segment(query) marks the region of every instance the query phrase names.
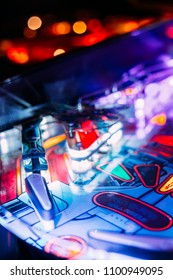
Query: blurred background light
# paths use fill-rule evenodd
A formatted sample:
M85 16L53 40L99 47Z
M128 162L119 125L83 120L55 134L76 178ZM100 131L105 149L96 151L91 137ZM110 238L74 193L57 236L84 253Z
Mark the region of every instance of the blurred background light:
M73 31L77 34L82 34L86 32L87 28L87 26L85 22L83 21L76 21L73 25Z
M40 17L36 16L33 16L29 18L27 22L27 24L28 28L32 30L36 30L40 28L42 24L42 21Z
M55 50L53 54L54 56L59 55L65 52L65 50L63 49L59 49Z
M29 56L28 52L26 48L22 47L14 48L12 47L8 49L7 54L8 58L14 62L16 63L23 64L28 62L29 60Z
M5 8L0 10L0 66L2 70L0 73L0 80L2 80L16 74L23 72L24 69L45 60L52 58L56 55L66 53L72 51L77 48L86 47L96 44L113 36L121 36L130 32L136 33L138 29L156 22L173 18L173 4L170 0L165 0L163 4L161 0L156 1L152 0L151 1L123 0L118 3L112 0L108 0L105 2L99 2L95 1L89 2L76 0L72 2L67 0L66 1L40 0L30 0L26 1L18 0L14 1L6 0L3 4ZM170 26L165 32L166 36L173 39L173 26Z
M62 35L67 34L71 32L71 25L70 23L66 21L61 21L63 22L54 23L52 26L51 31L52 29L52 34L57 35Z

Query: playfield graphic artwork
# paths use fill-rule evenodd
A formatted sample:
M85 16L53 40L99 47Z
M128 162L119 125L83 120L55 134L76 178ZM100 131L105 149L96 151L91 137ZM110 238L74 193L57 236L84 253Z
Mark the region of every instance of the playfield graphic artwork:
M93 259L173 259L173 253L173 120L173 70L170 57L161 56L159 62L153 62L149 65L144 63L137 65L125 72L115 86L106 91L92 92L79 98L76 105L69 105L61 103L49 104L45 113L29 119L23 123L18 123L11 128L1 132L1 145L0 204L0 224L11 233L30 246L58 259L78 260Z

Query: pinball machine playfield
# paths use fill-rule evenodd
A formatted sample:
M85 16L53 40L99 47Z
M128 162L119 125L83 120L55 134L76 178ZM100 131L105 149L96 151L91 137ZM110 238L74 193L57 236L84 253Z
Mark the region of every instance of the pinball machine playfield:
M0 254L1 259L11 258L14 252L21 257L26 245L27 258L49 258L74 260L117 259L173 259L173 104L173 21L164 21L143 28L117 38L112 38L83 50L66 54L42 64L33 70L6 80L0 86L0 100L2 105L0 109L0 221L4 249Z

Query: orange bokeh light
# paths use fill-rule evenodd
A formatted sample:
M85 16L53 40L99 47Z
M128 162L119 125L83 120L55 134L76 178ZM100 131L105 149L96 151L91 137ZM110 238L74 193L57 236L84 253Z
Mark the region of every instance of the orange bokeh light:
M36 30L40 28L42 24L42 21L40 17L36 16L33 16L29 18L27 24L28 28L32 30Z
M64 35L70 33L71 29L71 27L70 23L66 21L61 21L63 22L55 23L53 24L51 30L54 35Z
M23 47L12 47L7 50L7 57L12 61L19 64L24 64L28 62L29 60L29 55L27 49Z
M73 31L77 34L82 34L86 32L87 28L87 26L84 21L76 21L73 25Z
M165 114L163 113L161 114L160 114L153 116L151 120L150 121L152 124L163 125L166 123L166 119L167 119Z

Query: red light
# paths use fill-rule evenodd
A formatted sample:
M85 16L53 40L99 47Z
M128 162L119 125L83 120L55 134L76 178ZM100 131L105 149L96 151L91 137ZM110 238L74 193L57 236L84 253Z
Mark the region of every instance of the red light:
M96 43L101 41L105 39L107 38L105 37L109 37L108 36L106 32L101 32L97 33L89 34L79 38L79 37L73 39L73 42L72 42L74 46L88 46L96 44Z
M90 30L92 32L99 32L102 28L102 24L98 19L94 18L92 19L90 19L87 24L88 28L88 30Z
M160 143L159 144L173 147L173 135L157 135L153 136L152 140L151 138L152 142Z
M32 60L43 61L48 59L52 57L53 57L54 51L54 49L48 46L49 47L45 46L47 47L34 46L31 50L30 53Z
M173 39L173 26L169 26L166 30L166 32L165 32L168 37L172 39Z
M81 142L83 147L86 148L87 148L92 144L98 139L98 131L96 130L96 126L94 125L92 121L88 120L82 123L82 125L81 130L77 130L77 132L75 133L79 134L75 136L79 136L79 138Z
M24 64L28 62L29 60L29 55L27 49L23 47L12 47L7 50L7 57L14 62L20 64Z

